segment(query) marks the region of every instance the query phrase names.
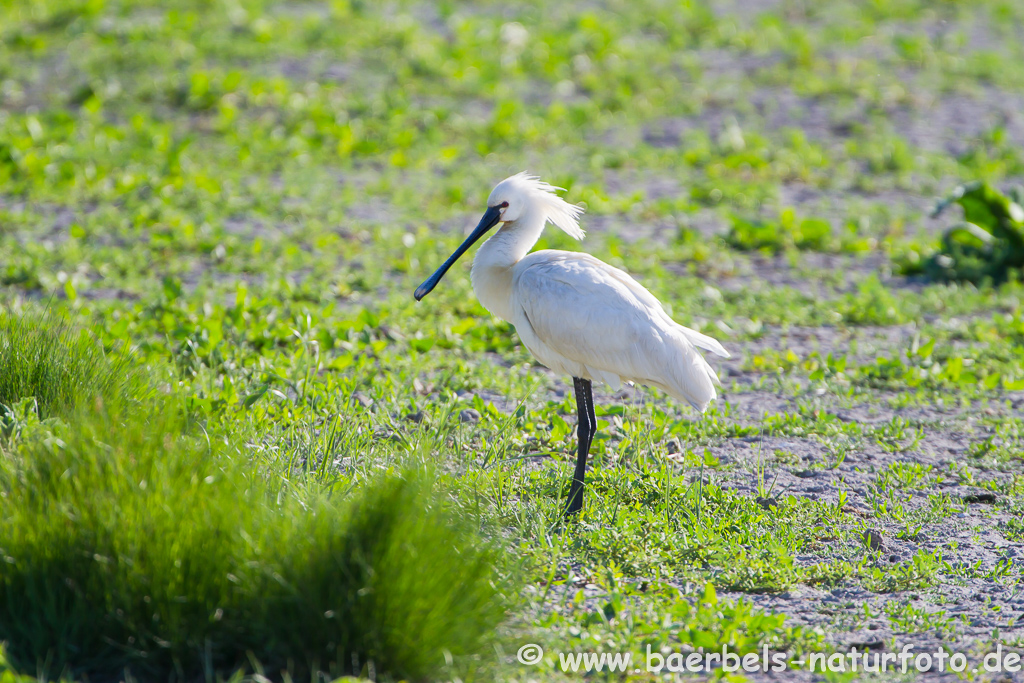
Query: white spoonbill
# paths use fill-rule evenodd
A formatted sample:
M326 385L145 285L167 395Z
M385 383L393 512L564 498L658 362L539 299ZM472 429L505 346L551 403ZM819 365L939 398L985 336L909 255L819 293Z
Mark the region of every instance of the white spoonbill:
M529 253L549 221L577 240L585 235L577 223L583 207L570 205L554 193L558 189L524 172L505 179L494 188L487 201L488 208L474 230L438 270L414 292L418 301L431 292L453 264L477 241L498 223L503 225L478 249L471 271L473 289L481 304L498 317L513 324L526 347L543 365L573 378L578 412L578 454L565 514L574 515L582 509L584 481L589 448L597 426L591 382L600 380L617 390L624 380L655 386L703 413L716 395L717 375L697 349L703 349L724 357L730 357L719 341L673 322L653 295L627 273L585 253L551 250Z

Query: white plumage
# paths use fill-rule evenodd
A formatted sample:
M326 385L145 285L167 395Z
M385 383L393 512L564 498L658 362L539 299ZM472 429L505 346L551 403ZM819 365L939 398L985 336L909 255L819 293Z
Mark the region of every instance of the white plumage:
M513 323L527 348L546 366L557 372L599 381L617 390L623 380L659 387L678 400L686 401L702 413L716 396L717 376L695 347L699 346L724 356L728 355L718 342L673 322L651 294L626 273L585 254L545 250L527 256L513 268Z
M478 250L472 266L472 284L479 301L495 315L513 324L524 344L539 361L555 371L572 376L577 399L579 450L565 514L572 516L581 511L588 453L597 425L593 401L592 380L618 388L624 380L658 387L702 412L716 396L717 376L697 348L728 358L729 354L716 340L673 322L654 296L628 274L584 253L550 250L529 253L549 221L577 240L585 236L578 223L583 208L568 204L554 193L557 189L524 172L499 182L488 199L488 208L475 229L442 266L414 292L418 301L428 294L463 253L497 224L502 226Z
M569 204L553 193L555 188L521 172L497 185L487 203L493 208L507 201L502 227L480 247L473 262L472 279L474 290L483 305L495 315L513 324L526 347L541 363L557 372L605 383L616 390L624 380L658 387L702 412L716 396L717 375L696 348L728 358L729 354L716 340L673 322L653 295L627 273L585 253L550 250L530 252L548 220L576 239L584 237L577 220L583 208Z

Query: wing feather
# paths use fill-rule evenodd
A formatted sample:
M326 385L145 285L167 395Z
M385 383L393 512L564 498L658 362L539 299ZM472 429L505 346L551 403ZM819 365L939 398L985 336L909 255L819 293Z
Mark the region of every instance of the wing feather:
M515 267L513 285L516 310L514 322L525 344L541 362L555 370L578 376L585 376L617 386L621 379L657 386L703 411L716 394L717 376L695 347L699 347L728 355L716 340L678 325L668 317L657 300L629 275L588 255L572 252L543 251L530 254Z

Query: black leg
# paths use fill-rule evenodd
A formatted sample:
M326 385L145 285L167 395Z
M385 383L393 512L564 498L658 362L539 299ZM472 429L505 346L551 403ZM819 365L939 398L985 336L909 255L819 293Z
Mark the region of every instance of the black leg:
M586 395L587 410L590 426L590 430L587 443L587 453L589 454L590 447L592 443L593 438L596 433L597 425L592 388L592 382L588 380Z
M592 384L590 380L573 377L577 404L578 420L577 432L578 436L578 452L575 470L570 489L566 511L566 516L578 514L582 508L584 483L588 455L591 443L596 427L596 418L594 414Z

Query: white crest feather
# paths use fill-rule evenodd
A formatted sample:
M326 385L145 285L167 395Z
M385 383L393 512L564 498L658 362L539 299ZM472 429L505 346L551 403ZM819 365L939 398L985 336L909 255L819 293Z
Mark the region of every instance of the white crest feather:
M546 219L567 234L577 240L582 240L585 234L578 222L579 216L583 214L584 210L582 206L570 204L556 194L557 191L564 191L564 188L553 186L535 176L523 171L507 179L512 180L518 185L542 201L546 211Z

